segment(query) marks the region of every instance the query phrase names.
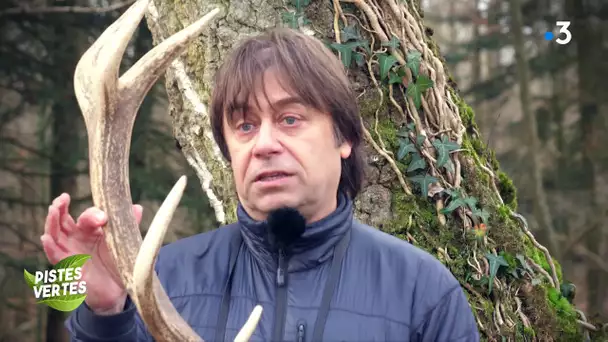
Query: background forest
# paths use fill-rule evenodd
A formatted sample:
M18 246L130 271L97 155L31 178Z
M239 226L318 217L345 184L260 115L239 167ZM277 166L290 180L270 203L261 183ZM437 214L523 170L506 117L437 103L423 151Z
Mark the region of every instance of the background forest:
M608 322L608 147L608 59L601 57L608 55L608 0L422 0L426 25L433 33L460 92L475 111L475 119L485 140L516 187L520 213L526 217L535 236L562 265L564 278L573 284L574 304L589 316L600 316ZM88 177L87 143L83 120L74 95L73 76L76 63L84 51L133 1L103 0L5 0L0 3L0 341L68 341L63 326L64 314L35 303L31 290L23 280L23 269L38 270L48 267L39 241L48 207L54 198L65 191L72 196L72 216L92 205ZM213 214L200 184L173 137L164 84L161 79L145 99L135 124L131 149L130 173L133 202L144 205L143 229L148 226L159 204L180 175L185 174L190 180L166 242L216 227ZM143 20L123 59L125 69L152 47L152 37ZM545 39L545 32L551 31L558 36L556 21L571 20L572 40L565 46ZM511 9L521 7L514 18Z

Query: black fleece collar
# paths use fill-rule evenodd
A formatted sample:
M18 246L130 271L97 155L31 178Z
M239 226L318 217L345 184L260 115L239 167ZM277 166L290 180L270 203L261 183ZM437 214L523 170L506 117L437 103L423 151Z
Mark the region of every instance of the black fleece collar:
M331 258L335 246L347 231L351 228L353 217L352 201L345 195L341 193L338 196L338 201L336 210L326 217L316 222L307 225L303 234L285 251L288 258L288 272L299 271L315 267ZM268 225L266 221L257 221L252 219L239 202L237 209L237 217L241 227L241 234L246 245L254 257L264 265L275 271L277 265L277 248L268 237Z

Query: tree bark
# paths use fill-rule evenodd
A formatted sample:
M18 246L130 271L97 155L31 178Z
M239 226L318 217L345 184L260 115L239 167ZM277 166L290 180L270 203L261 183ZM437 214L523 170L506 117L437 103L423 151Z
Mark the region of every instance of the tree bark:
M367 177L364 189L355 202L357 219L429 251L447 265L466 290L484 340L519 339L550 341L566 339L583 340L576 310L560 293L561 273L559 266L528 230L526 221L517 212L516 191L508 177L502 172L492 152L487 150L475 124L473 112L460 97L431 36L433 32L424 26L419 1L405 2L395 0L295 1L303 6L301 12L281 1L200 1L196 0L168 1L152 0L146 18L156 44L199 18L218 5L224 12L171 66L166 73L166 85L175 135L187 160L196 171L204 191L209 198L219 223L234 222L236 198L230 170L213 141L207 114L207 106L214 72L237 40L283 24L284 19L304 17L309 21L299 21L298 26L333 46L335 50L345 51L345 39L350 38L353 58L347 69L359 97L362 119L366 129ZM433 85L422 93L419 110L413 96L428 79ZM351 25L360 33L358 38L333 29ZM419 70L405 66L416 65L415 50L421 55ZM379 60L391 70L380 76Z

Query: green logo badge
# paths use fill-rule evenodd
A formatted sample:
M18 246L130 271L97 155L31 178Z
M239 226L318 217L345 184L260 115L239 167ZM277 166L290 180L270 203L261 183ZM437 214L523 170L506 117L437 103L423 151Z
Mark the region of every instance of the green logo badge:
M86 281L80 280L82 276L82 265L92 257L86 254L77 254L66 258L57 263L51 270L37 271L33 275L24 269L24 275L26 283L32 288L38 304L45 304L54 309L67 312L72 311L79 307L86 297Z

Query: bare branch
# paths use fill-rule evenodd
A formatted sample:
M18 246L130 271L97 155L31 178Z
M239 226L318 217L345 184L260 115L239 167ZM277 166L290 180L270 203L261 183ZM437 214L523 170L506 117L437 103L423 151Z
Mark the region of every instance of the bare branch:
M102 7L76 6L54 6L34 7L30 7L26 5L20 7L10 8L0 12L0 16L16 15L23 14L35 14L58 13L105 13L117 10L131 5L136 0L128 0L126 1L122 1L108 6Z
M586 247L582 245L577 245L573 248L578 254L583 256L589 261L596 265L595 266L595 267L607 273L608 273L608 263L601 258L598 254L594 253L591 251Z
M7 196L0 196L0 202L6 202L11 205L18 205L30 207L48 207L48 201L41 201L25 200L19 197ZM78 204L85 202L89 202L92 200L92 196L90 194L85 196L71 199L71 203Z

